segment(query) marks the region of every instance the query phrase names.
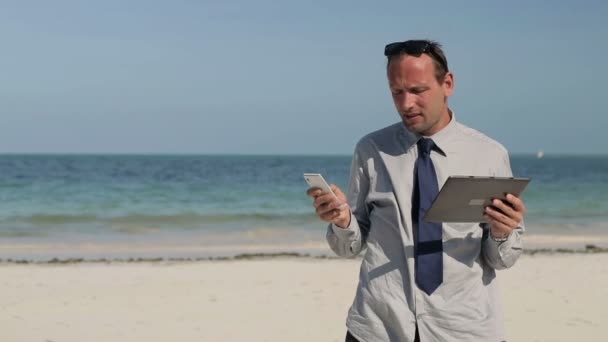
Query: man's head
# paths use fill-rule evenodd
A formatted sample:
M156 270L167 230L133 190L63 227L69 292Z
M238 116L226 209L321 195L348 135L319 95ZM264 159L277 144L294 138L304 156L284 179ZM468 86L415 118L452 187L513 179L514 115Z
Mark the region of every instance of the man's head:
M395 106L407 128L411 131L424 135L429 136L437 132L447 125L451 119L446 99L453 94L454 84L453 74L449 71L447 61L440 45L436 42L425 40L408 40L410 41L388 44L385 48L385 56L387 56L387 74L390 88Z

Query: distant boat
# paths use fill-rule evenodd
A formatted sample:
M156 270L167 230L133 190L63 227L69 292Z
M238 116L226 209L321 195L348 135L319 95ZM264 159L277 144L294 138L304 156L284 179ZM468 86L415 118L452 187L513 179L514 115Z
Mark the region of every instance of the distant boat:
M544 151L543 150L539 150L536 155L538 159L543 158L544 154Z

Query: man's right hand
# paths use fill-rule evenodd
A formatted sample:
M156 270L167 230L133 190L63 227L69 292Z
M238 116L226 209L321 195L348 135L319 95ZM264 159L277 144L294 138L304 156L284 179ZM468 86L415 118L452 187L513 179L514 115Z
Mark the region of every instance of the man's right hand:
M316 209L316 214L324 221L332 223L338 226L338 227L346 229L350 225L351 215L350 207L348 205L346 197L342 191L336 185L332 184L330 186L336 196L335 198L331 193L323 193L321 189L317 188L311 188L307 190L307 195L314 199L313 205Z

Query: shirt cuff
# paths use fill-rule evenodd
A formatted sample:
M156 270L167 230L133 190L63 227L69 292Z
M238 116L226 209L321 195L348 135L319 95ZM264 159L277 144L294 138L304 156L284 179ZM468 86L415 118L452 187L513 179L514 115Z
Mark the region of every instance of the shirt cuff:
M518 235L515 228L509 235L506 240L502 241L497 241L492 238L491 231L489 231L488 242L486 242L490 244L491 248L495 250L501 258L505 258L514 246L518 243Z
M349 226L346 228L342 228L332 223L331 227L335 235L342 239L345 238L349 238L356 234L359 230L358 224L356 219L353 214L351 214L351 218Z

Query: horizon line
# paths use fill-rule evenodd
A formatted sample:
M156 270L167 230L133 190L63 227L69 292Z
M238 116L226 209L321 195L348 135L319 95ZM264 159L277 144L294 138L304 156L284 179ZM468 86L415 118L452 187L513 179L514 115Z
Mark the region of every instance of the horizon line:
M310 152L304 153L244 153L226 152L222 153L216 152L0 152L0 156L304 156L352 156L352 153L324 153L320 152L314 153ZM555 156L608 156L608 152L591 153L587 152L584 153L578 152L558 153L544 152L543 158ZM508 152L512 156L536 156L538 152Z

